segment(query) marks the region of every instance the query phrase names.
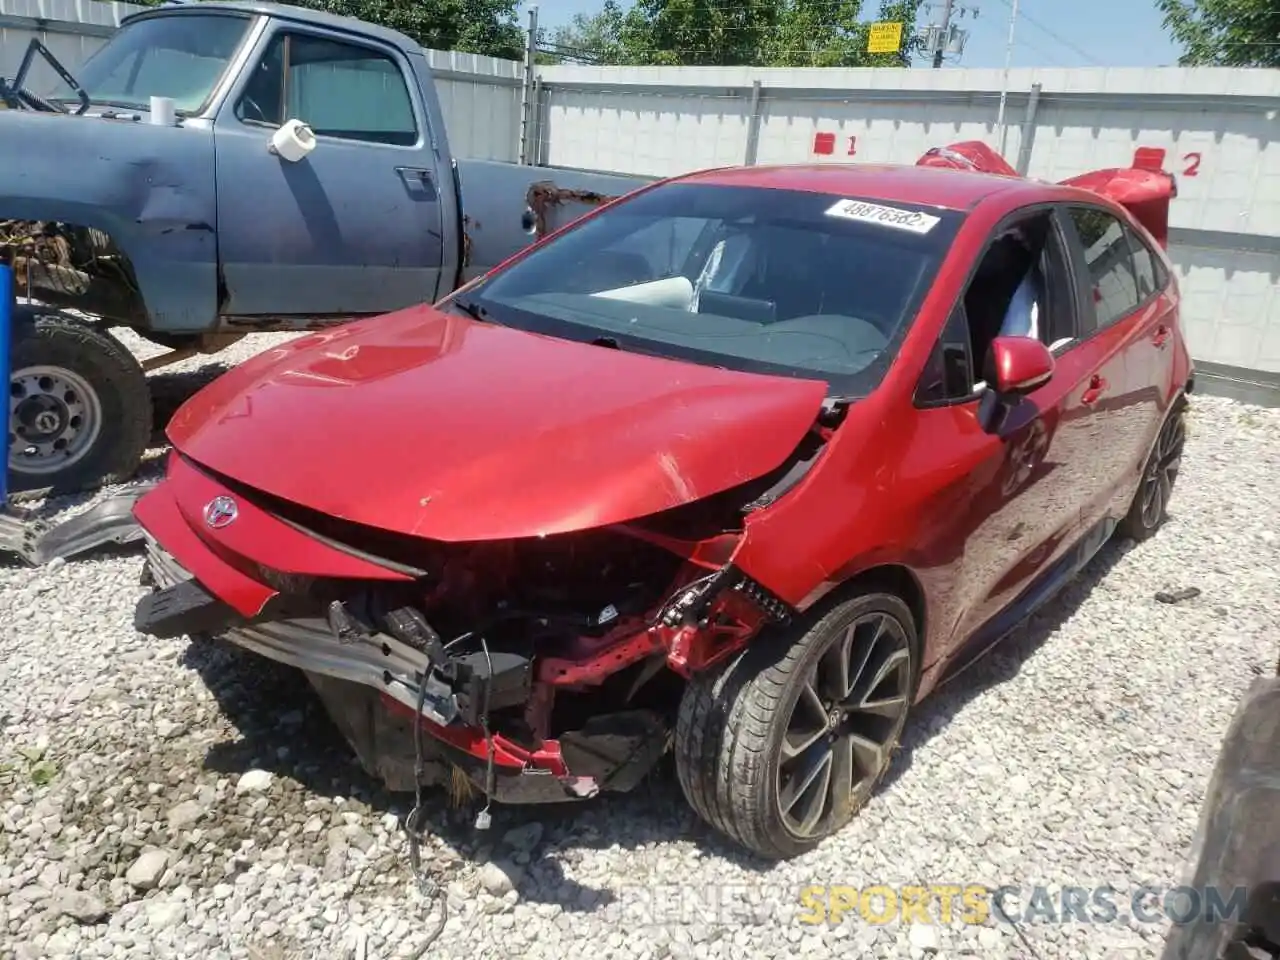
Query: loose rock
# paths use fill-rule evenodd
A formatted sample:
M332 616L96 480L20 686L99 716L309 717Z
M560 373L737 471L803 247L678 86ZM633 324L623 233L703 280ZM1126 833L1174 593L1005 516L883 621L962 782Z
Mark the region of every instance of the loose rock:
M100 899L86 892L73 890L66 890L55 894L50 905L51 911L59 915L68 917L81 924L94 924L108 916L108 909Z
M486 892L495 897L501 897L517 888L523 875L523 870L515 864L496 861L490 861L481 867L479 876L480 884Z
M126 881L134 888L140 890L149 890L155 887L159 882L169 861L167 852L160 850L153 850L144 853L131 865L125 876Z
M237 783L235 791L238 796L249 793L260 793L266 791L272 783L273 776L269 771L258 769L248 771L241 775Z

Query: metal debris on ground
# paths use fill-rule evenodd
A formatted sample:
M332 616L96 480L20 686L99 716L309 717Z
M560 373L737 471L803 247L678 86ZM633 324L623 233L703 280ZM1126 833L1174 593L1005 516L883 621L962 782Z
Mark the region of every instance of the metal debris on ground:
M1198 597L1201 593L1200 589L1196 587L1190 587L1174 591L1160 591L1155 594L1154 599L1161 603L1170 604L1175 604Z

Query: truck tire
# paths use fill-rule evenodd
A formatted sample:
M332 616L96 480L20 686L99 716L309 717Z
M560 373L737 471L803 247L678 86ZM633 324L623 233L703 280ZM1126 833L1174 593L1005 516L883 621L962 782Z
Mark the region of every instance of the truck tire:
M774 861L805 853L846 825L870 796L897 748L915 689L919 644L911 611L898 596L870 589L848 598L772 636L762 636L728 664L691 680L683 696L676 725L675 756L678 777L686 799L703 821L759 856ZM814 770L818 776L805 788L805 772Z
M71 316L43 308L19 307L15 310L11 366L9 441L9 492L15 501L73 493L126 480L136 472L151 437L152 405L144 370L134 356L118 339Z

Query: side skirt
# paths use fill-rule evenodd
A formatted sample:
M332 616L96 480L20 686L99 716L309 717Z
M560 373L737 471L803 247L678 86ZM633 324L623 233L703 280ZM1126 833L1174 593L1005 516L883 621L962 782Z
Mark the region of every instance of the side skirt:
M975 663L1038 610L1054 598L1098 553L1109 540L1117 527L1117 521L1107 518L1094 526L1069 550L1030 584L1016 600L977 630L953 656L943 670L938 686L948 683Z

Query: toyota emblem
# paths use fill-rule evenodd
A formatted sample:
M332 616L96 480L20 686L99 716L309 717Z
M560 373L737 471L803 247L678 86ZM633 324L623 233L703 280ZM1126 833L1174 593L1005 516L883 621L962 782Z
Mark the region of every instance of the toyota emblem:
M225 527L234 521L238 515L238 508L236 502L228 496L218 496L209 502L205 507L203 512L205 521L210 528L217 529Z

